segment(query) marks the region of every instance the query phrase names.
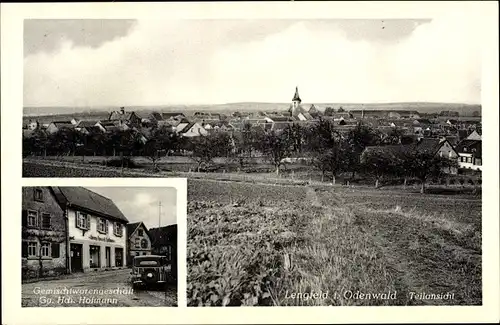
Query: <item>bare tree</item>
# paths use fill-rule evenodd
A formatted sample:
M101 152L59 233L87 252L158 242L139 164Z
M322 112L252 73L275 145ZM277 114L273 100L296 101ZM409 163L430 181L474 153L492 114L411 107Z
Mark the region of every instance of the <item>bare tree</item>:
M335 129L333 121L320 119L318 123L311 128L310 132L308 132L308 144L312 157L313 157L312 164L322 172L322 181L324 180L324 176L327 171L330 172L332 179L332 183L335 184L338 173L345 169L346 163L346 143L339 132Z
M273 130L268 130L270 131L264 133L261 145L262 147L262 151L268 158L275 167L276 176L280 174L280 168L283 163L283 159L289 156L291 152L291 141L287 133L281 132L277 132Z
M232 146L229 134L222 132L217 132L204 136L200 136L191 138L186 142L187 150L191 152L191 157L197 164L197 171L200 172L203 166L210 166L213 162L214 158L228 155Z

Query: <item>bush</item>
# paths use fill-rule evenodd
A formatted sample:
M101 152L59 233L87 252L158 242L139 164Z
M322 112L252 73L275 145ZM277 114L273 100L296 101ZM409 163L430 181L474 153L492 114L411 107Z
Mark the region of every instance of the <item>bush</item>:
M122 167L122 166L126 168L141 168L142 166L136 163L129 157L124 157L122 158L111 158L105 161L105 165L107 166L114 167Z

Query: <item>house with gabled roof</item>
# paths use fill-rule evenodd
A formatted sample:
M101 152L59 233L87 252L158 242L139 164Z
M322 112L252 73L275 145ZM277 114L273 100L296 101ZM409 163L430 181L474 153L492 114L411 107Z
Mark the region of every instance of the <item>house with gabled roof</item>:
M284 122L292 122L296 119L290 116L267 116L263 119L269 123Z
M47 133L52 134L57 132L61 130L62 129L75 129L75 124L71 122L73 121L67 120L63 121L54 121L49 124L46 130Z
M313 104L312 103L308 111L308 112L312 117L312 118L316 119L323 115L321 111L317 109L317 107Z
M419 138L414 145L416 150L422 152L428 152L433 154L437 156L447 158L453 160L457 159L460 156L451 143L445 138Z
M190 122L186 123L184 122L179 124L176 128L176 132L181 136L186 137L191 137L204 136L208 135L208 132L200 123L196 122Z
M137 127L141 125L142 121L142 117L137 114L137 113L133 111L129 112L126 112L124 107L120 107L120 110L115 111L111 112L108 118L109 121L113 121L117 120L120 121L120 124L124 125Z
M186 118L184 114L179 112L152 112L147 120L149 123L158 127L167 126L175 126L179 124L180 122Z
M21 260L22 268L22 278L23 280L64 274L68 272L67 231L64 210L59 206L54 193L50 187L22 187L22 256Z
M480 133L476 130L472 131L466 138L466 140L477 140L481 141L482 139L482 137Z
M459 155L458 160L459 167L465 169L470 169L480 171L482 170L482 141L478 140L464 139L457 144L456 149Z
M127 249L128 247L127 254L128 265L131 265L132 261L135 256L151 255L152 246L151 243L151 237L147 228L143 222L136 222L127 224L127 232L128 236Z
M126 227L128 220L112 200L88 189L81 187L52 187L55 196L57 201L64 212L67 223L67 229L70 258L69 268L70 272L86 272L91 270L120 268L126 266L127 238Z
M97 120L80 120L76 126L75 124L75 129L85 134L88 134L96 130L97 129L101 129L96 125L100 122Z
M181 119L187 117L183 114L185 113L177 112L164 112L162 113L163 119Z
M123 131L129 129L129 127L127 124L123 124L122 121L118 120L103 120L105 121L100 121L94 125L100 128L102 132L110 133L116 131Z

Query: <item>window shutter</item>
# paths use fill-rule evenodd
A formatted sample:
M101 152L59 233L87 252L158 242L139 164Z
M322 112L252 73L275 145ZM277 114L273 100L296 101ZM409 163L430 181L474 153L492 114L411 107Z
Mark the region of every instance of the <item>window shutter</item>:
M27 210L22 210L22 226L26 226L28 225L27 216Z
M60 244L58 243L52 243L51 252L52 259L53 258L59 258L60 256Z
M28 257L28 242L24 241L22 243L22 257Z
M105 233L108 234L109 224L108 220L105 219L104 222L105 220Z
M75 226L76 228L80 228L79 223L80 214L79 212L75 212Z
M90 227L90 217L88 214L86 217L85 223L86 221L86 229L88 229L89 231Z

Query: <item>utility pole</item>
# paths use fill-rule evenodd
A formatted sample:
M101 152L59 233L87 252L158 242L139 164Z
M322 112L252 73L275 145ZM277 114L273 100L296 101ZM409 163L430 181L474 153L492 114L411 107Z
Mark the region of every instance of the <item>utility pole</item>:
M159 213L158 217L159 219L158 218L159 222L159 229L161 226L161 201L159 201Z

